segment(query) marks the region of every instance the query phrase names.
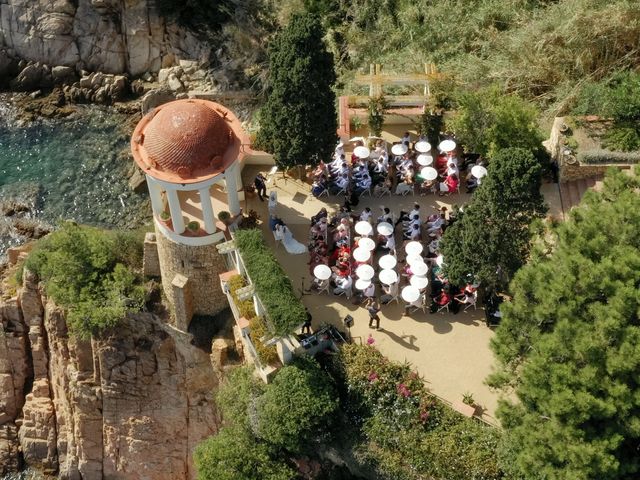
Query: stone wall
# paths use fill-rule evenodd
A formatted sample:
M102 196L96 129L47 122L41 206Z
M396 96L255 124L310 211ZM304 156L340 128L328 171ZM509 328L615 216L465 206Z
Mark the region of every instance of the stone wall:
M176 275L182 275L188 279L190 295L194 314L214 315L228 307L227 299L220 287L218 275L227 270L225 259L217 250L215 245L199 246L188 246L176 243L156 231L156 236L163 287L166 298L171 307L175 312L176 301L173 280Z
M123 320L119 326L97 338L80 339L68 333L64 311L43 295L34 277L27 273L18 297L0 300L0 476L21 469L19 450L27 466L55 475L61 479L143 479L166 480L196 478L191 456L195 446L218 429L220 422L213 397L219 381L219 368L213 368L208 353L191 345L191 335L176 331L151 314L141 313Z

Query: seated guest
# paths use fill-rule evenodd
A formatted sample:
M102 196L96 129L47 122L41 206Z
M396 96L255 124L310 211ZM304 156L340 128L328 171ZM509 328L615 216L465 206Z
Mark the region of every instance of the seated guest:
M329 187L330 193L334 194L334 195L343 190L346 190L349 185L348 175L345 173L338 177L335 181L331 183Z
M350 297L352 292L352 285L353 281L350 275L347 275L343 277L338 277L335 282L336 286L333 293L336 295L339 295L343 293L348 297Z
M431 307L431 313L435 313L438 309L443 307L447 305L452 301L452 297L449 293L447 288L444 288L433 300Z
M362 180L356 182L355 189L355 191L358 195L365 191L370 189L372 184L372 181L368 173L366 175L362 177Z
M395 192L396 195L405 195L412 192L413 190L413 185L405 182L402 182L397 185Z
M378 198L380 198L385 195L390 194L392 185L392 183L390 179L386 178L383 182L376 185L375 186L373 191L373 195Z
M382 206L379 208L383 211L382 215L377 218L377 223L386 222L391 223L391 219L392 217L390 211L391 210L387 207Z
M320 180L315 180L312 185L311 192L314 197L317 198L324 193L327 189L327 182L323 179L318 179Z
M441 196L447 193L452 193L457 191L459 183L457 175L453 174L447 176L444 182L440 182L440 194Z
M311 224L312 226L320 222L322 218L327 219L328 215L328 210L324 207L320 209L320 210L317 214L311 217Z
M416 224L414 224L408 229L403 231L403 235L404 239L413 241L415 240L419 240L421 235L420 226Z
M410 132L406 131L408 132L405 132L401 140L401 143L408 146L410 143L411 139Z
M370 208L371 207L365 207L365 208L361 213L359 217L359 221L365 221L369 222L372 216L372 212Z
M398 296L399 286L397 282L389 285L382 284L382 289L384 293L380 298L380 301L383 305L389 303L394 298Z
M396 220L396 225L401 222L406 221L411 219L416 215L420 216L420 206L418 203L414 203L413 209L409 212L404 211L400 211L399 217L397 221Z
M382 249L386 251L394 251L396 246L395 242L395 238L393 234L386 236L382 236L383 240L383 244L381 246Z
M422 224L422 223L419 215L414 215L412 218L402 221L403 229L407 230L411 228L416 224L419 228Z
M420 196L424 196L430 193L435 193L437 190L437 184L436 180L424 180L424 181L420 183L419 188Z
M454 174L457 176L459 176L459 170L457 166L453 162L449 162L448 164L447 171L447 175L451 175Z

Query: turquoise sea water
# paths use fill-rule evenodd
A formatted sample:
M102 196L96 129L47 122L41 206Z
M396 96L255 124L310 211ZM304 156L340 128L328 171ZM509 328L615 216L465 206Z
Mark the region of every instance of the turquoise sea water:
M61 219L70 219L83 223L106 227L133 227L149 216L150 209L146 195L135 194L128 185L127 173L131 167L131 159L127 156L128 136L125 125L126 117L104 108L89 106L80 107L78 113L67 119L43 120L21 127L15 120L14 113L7 103L0 98L0 199L15 198L37 199L36 217L53 225ZM0 256L8 245L15 243L20 240L4 235L0 242Z

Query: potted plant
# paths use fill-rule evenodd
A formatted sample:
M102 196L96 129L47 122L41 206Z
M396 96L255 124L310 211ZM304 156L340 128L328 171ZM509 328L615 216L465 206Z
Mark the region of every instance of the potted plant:
M170 228L172 227L172 221L170 212L166 211L162 211L159 216L161 223Z
M472 394L469 392L467 392L463 394L463 397L462 402L467 405L474 407L475 407L475 401Z
M197 221L190 221L186 226L188 233L195 235L200 231L200 223Z
M228 225L231 219L231 214L227 211L220 211L217 216L218 220L225 224L226 225Z

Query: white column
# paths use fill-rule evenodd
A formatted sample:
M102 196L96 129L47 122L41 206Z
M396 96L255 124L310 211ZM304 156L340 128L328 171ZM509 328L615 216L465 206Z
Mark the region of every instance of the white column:
M166 192L170 210L173 228L174 232L180 234L184 233L185 230L185 226L177 190L167 189Z
M200 201L201 205L203 214L204 224L204 228L207 233L211 234L216 232L216 228L209 187L199 189Z
M154 215L159 215L164 209L161 193L161 189L160 185L147 175L147 184L153 211Z
M227 189L227 195L229 212L232 217L240 213L240 205L238 197L237 178L237 163L235 163L225 171L225 181Z

